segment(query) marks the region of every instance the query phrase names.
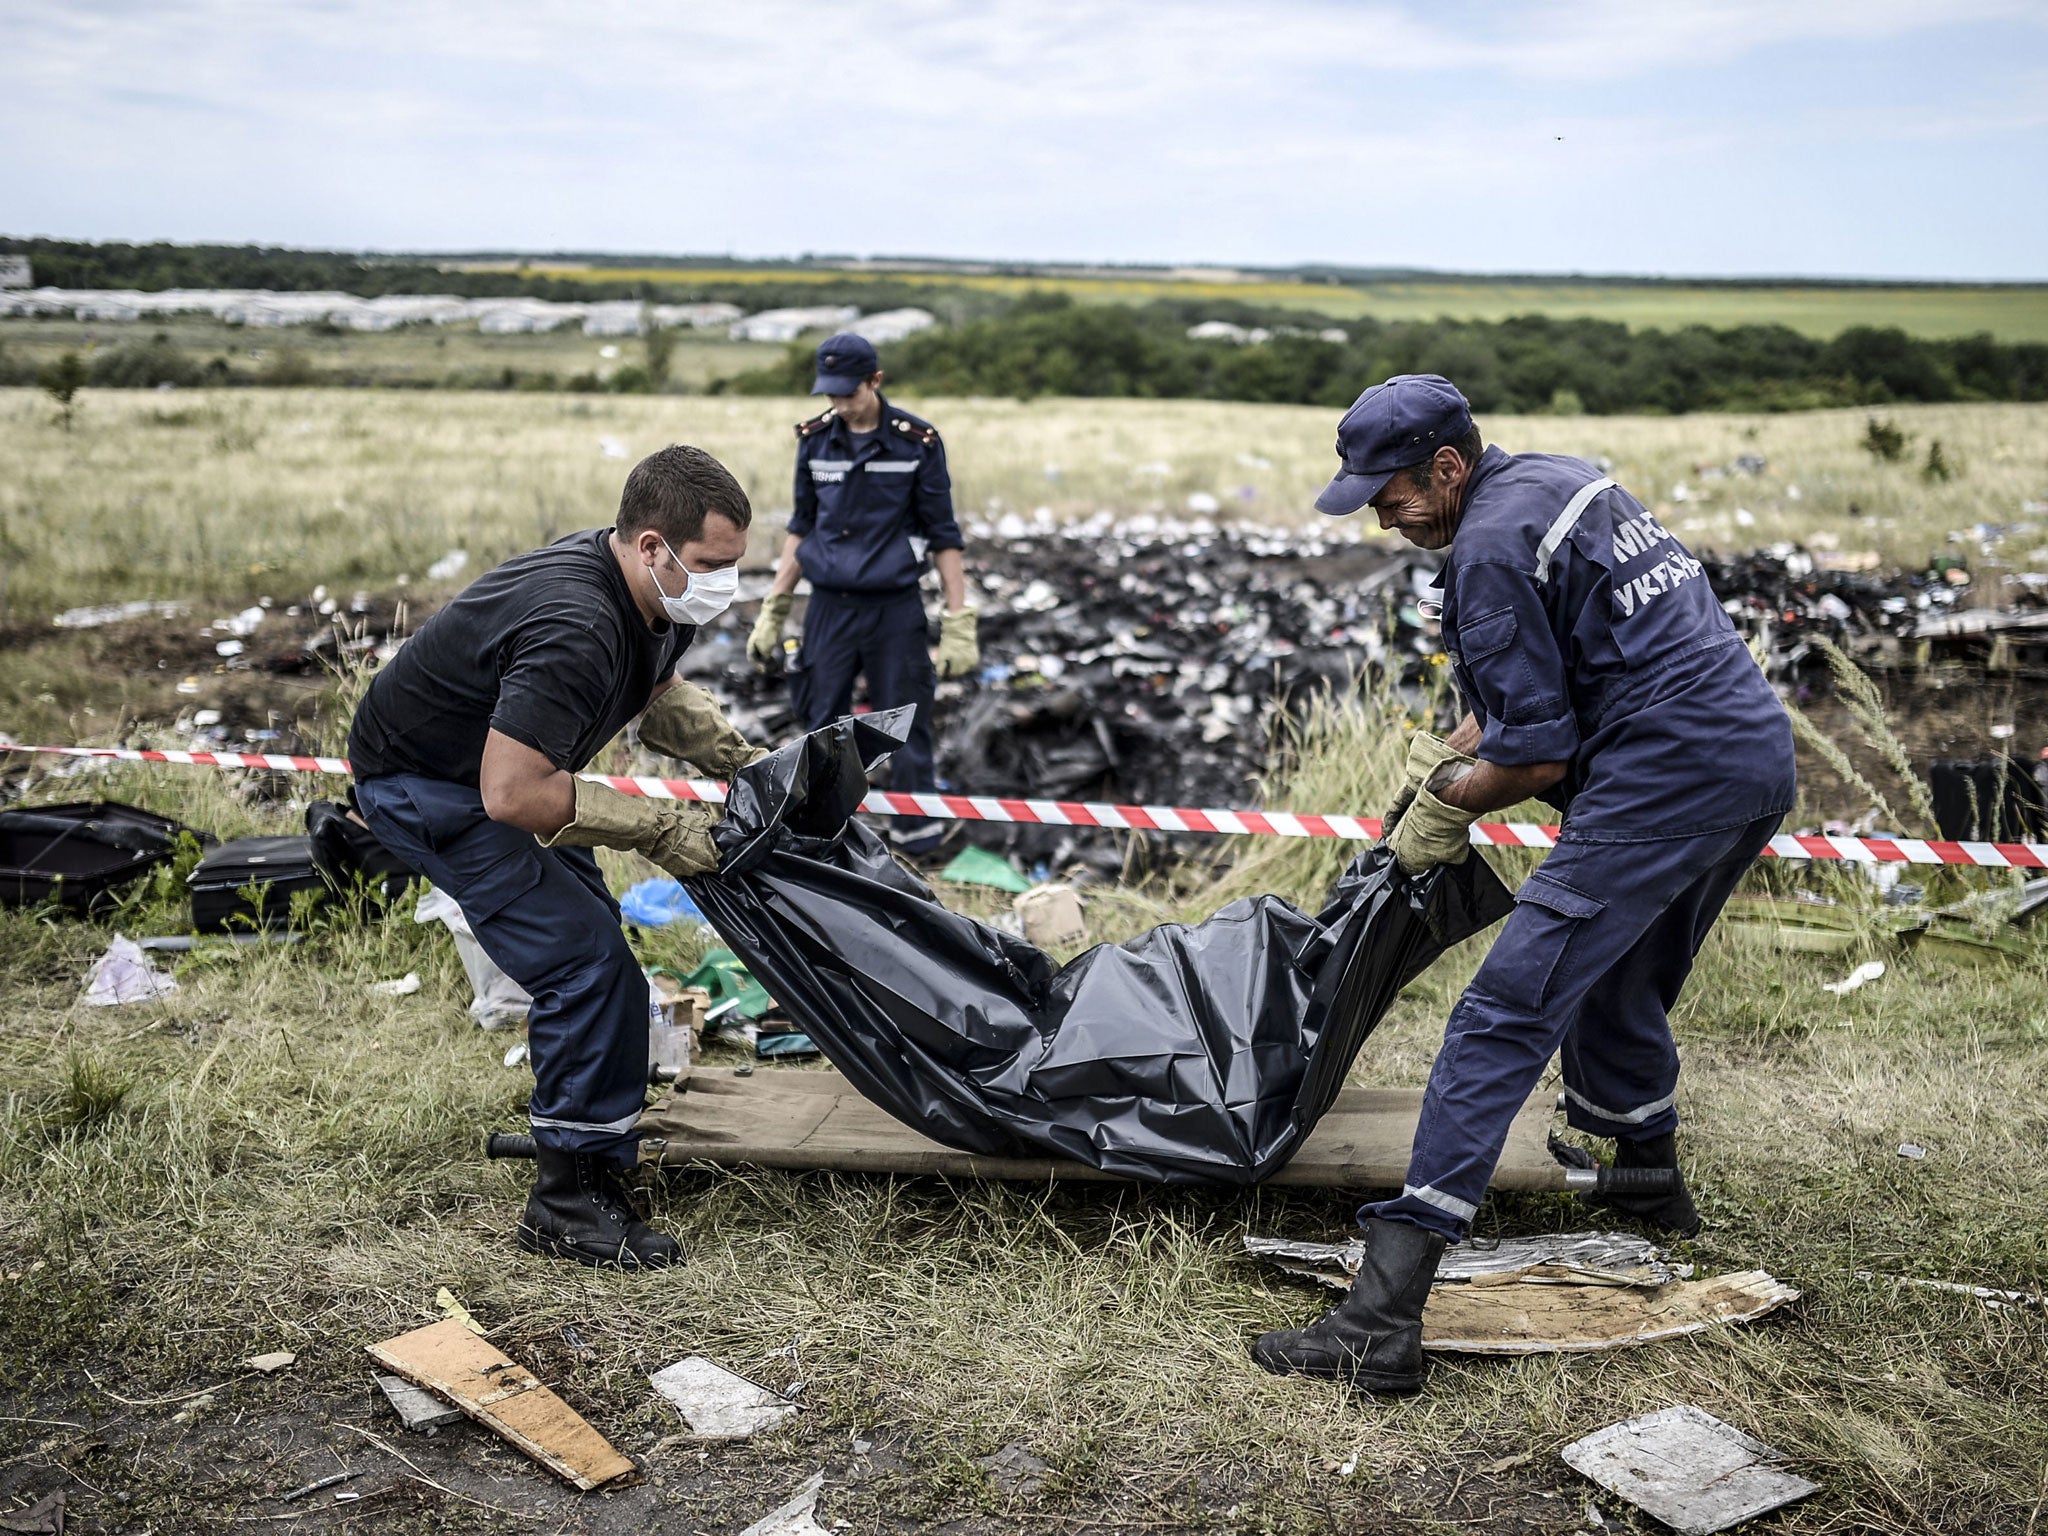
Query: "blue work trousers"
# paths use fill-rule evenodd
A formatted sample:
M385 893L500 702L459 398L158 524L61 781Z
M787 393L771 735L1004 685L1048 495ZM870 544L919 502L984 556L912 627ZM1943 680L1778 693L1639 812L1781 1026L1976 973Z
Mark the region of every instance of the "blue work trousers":
M915 589L897 596L872 599L824 591L815 592L808 601L799 651L789 678L792 705L808 730L817 730L851 711L856 678L865 675L869 700L877 710L916 705L910 737L891 757L889 787L900 792L929 792L935 788L932 715L937 681L927 639L927 621L922 597Z
M1453 1012L1431 1074L1402 1196L1362 1208L1358 1216L1403 1220L1460 1241L1469 1230L1513 1122L1556 1052L1561 1057L1568 1122L1592 1135L1647 1139L1673 1130L1679 1061L1668 1018L1710 928L1742 875L1767 844L1782 818L1776 815L1707 834L1620 844L1562 839L1518 893L1515 910Z
M610 894L591 849L541 847L533 835L487 817L478 789L414 775L387 775L360 782L356 794L366 821L386 848L456 901L483 951L532 996L527 1035L535 1081L529 1114L536 1142L554 1149L599 1153L629 1165L637 1159L638 1125L648 1079L649 987L622 930L618 905Z

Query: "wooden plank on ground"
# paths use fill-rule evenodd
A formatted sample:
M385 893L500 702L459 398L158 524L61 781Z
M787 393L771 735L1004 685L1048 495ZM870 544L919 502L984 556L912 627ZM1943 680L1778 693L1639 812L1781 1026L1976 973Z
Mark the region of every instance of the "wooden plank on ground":
M987 1157L956 1150L929 1139L864 1098L834 1070L763 1068L743 1077L727 1069L697 1068L685 1075L640 1121L643 1158L673 1165L694 1163L1032 1181L1054 1178L1104 1180L1116 1176L1060 1159ZM1274 1185L1375 1189L1401 1187L1423 1098L1421 1090L1346 1088L1306 1140L1295 1158L1267 1181ZM1505 1190L1560 1190L1566 1187L1562 1170L1546 1149L1555 1098L1538 1092L1515 1119L1492 1186Z
M444 1398L586 1492L633 1469L635 1465L532 1374L453 1318L368 1346L368 1353L388 1370Z

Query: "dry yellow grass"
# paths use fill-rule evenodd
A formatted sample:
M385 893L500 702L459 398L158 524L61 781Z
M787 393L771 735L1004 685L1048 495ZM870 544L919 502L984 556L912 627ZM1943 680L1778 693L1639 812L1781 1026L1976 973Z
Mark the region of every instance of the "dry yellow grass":
M485 563L612 516L623 474L637 456L677 440L715 452L739 474L757 508L756 558L766 558L789 506L794 422L812 408L806 400L314 391L86 392L75 432L59 430L49 401L31 390L0 391L0 556L7 613L28 620L83 602L196 595L227 601L324 583L385 583L459 547ZM1615 474L1697 547L1727 550L1818 536L1910 566L1947 547L1950 530L2020 521L2023 502L2048 498L2048 405L1918 407L1879 412L1911 435L1906 462L1879 465L1859 446L1869 411L1673 418L1486 418L1481 427L1504 447L1609 457ZM1334 464L1335 411L1201 402L922 400L902 401L941 426L963 514L989 520L1007 511L1064 521L1100 513L1187 517L1190 496L1215 496L1226 518L1316 524L1310 504ZM1698 472L1750 452L1770 459L1763 477L1707 480ZM1936 437L1960 474L1948 483L1927 483L1916 469ZM2005 557L2048 567L2046 538L2014 540Z

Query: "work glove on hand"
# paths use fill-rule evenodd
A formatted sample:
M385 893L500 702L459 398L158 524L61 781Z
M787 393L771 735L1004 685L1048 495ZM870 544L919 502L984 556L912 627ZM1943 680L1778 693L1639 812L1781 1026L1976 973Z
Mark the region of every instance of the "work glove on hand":
M1440 863L1462 864L1470 853L1469 829L1481 813L1466 811L1448 804L1426 787L1418 789L1384 842L1391 847L1402 871L1414 875Z
M1383 818L1382 839L1390 839L1398 823L1421 789L1438 769L1446 764L1455 764L1468 768L1476 765L1476 759L1453 749L1441 738L1430 732L1418 731L1410 739L1404 769L1404 784Z
M760 613L748 639L747 652L756 667L768 671L783 657L783 630L793 605L794 593L772 593L763 600Z
M539 840L544 847L607 847L640 853L677 879L717 872L720 857L710 834L723 815L720 807L706 803L664 801L626 794L609 786L578 778L575 785L575 818L553 836Z
M978 643L978 611L970 607L943 614L941 626L941 640L934 657L938 678L950 679L973 674L980 667L980 653Z
M727 719L712 695L694 683L679 680L655 699L642 716L639 725L639 740L652 750L685 761L712 775L728 778L740 768L767 755L767 750L749 743Z

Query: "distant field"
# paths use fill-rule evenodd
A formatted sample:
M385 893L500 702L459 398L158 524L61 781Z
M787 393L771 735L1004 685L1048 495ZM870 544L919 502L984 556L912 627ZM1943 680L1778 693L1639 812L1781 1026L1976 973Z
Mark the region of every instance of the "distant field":
M1683 284L1657 285L1462 281L1389 283L1355 287L1296 282L1222 282L969 275L929 272L872 273L873 280L938 288L966 288L1015 295L1034 289L1065 291L1084 301L1138 303L1161 297L1223 300L1297 307L1345 318L1368 316L1387 321L1444 318L1491 320L1530 314L1607 319L1642 328L1779 324L1824 339L1856 325L1894 326L1924 338L1989 333L2003 341L2048 342L2048 285L2000 287L1918 287ZM691 286L704 284L843 285L868 275L835 270L755 270L538 266L524 270L568 281L634 281Z
M134 322L91 322L51 318L0 320L0 344L11 356L40 365L64 351L76 350L90 358L93 350L146 340L160 331L201 364L223 357L236 378L256 379L285 351L297 352L323 379L397 386L440 386L453 380L474 387L489 385L508 368L522 375L553 373L561 381L588 372L604 378L617 368L645 362L644 344L636 337L586 337L575 324L547 334L481 334L474 325L411 326L388 332L323 331L310 326L252 330L198 315ZM678 332L669 370L673 387L702 390L713 380L757 367L780 354L777 346L728 340L723 331Z

